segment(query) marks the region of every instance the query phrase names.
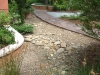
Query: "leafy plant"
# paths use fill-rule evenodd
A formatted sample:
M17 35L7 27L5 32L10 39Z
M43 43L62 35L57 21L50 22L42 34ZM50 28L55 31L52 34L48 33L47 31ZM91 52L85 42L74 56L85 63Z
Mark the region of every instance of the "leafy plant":
M70 15L71 16L64 15L60 17L63 18L67 18L71 20L79 20L80 18L80 16Z
M18 9L17 4L15 1L16 0L11 0L9 3L9 11L11 14L16 13L18 13Z
M30 6L32 5L27 4L25 7L25 14L32 13L34 11L33 7Z
M0 11L0 27L3 27L3 25L9 24L12 18L10 14L5 12L6 11Z
M27 0L15 0L16 3L18 8L18 14L20 15L21 23L22 25L24 23L25 15L25 7L27 3Z
M3 11L1 11L0 14L0 45L3 46L4 46L14 43L15 41L13 32L7 30L4 26L4 25L9 24L12 18L10 14ZM6 33L6 34L5 35L5 33Z
M4 46L7 45L15 43L14 35L13 32L9 31L5 28L0 28L0 45ZM5 33L6 33L6 34L5 35Z
M58 1L60 0L56 0L54 4L53 5L54 10L66 10L67 8L67 3L69 3L65 0L61 1L62 0Z
M29 33L33 33L33 31L34 27L30 24L29 25L25 24L21 25L17 26L19 25L13 25L14 28L18 31L23 34Z

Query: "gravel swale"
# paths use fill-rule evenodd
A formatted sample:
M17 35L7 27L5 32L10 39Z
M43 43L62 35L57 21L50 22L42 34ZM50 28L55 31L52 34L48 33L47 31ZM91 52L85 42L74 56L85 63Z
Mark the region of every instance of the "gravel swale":
M99 45L100 44L99 41L96 40L92 38L85 36L81 34L77 34L77 33L66 30L52 25L45 22L37 18L36 16L32 15L32 18L24 20L27 22L25 23L32 23L35 27L35 29L34 34L25 35L26 40L28 37L30 41L31 38L31 41L25 42L28 46L23 56L22 66L21 67L21 71L20 75L44 75L43 73L47 72L47 75L52 75L53 73L51 72L56 71L62 73L59 75L66 75L64 74L69 73L69 69L70 71L73 67L74 68L73 71L77 65L78 67L77 60L79 59L80 55L84 58L84 52L88 49L89 45L91 47L93 47L95 43L95 45ZM83 55L80 54L83 52ZM51 74L48 73L50 72Z

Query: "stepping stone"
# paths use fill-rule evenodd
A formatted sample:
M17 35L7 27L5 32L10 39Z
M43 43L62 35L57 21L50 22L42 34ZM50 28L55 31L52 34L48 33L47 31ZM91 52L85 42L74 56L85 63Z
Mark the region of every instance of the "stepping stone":
M25 38L26 43L27 42L31 42L33 40L30 38Z
M65 47L64 48L68 45L65 43L61 43L61 47Z
M64 52L64 48L59 48L57 51L58 55L59 54Z

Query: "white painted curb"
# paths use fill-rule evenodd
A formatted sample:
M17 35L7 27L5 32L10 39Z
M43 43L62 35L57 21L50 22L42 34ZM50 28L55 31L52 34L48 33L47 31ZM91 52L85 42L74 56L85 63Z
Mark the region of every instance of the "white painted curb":
M24 42L24 37L22 35L9 25L8 25L6 26L5 26L8 30L14 32L15 40L15 44L11 44L1 49L0 50L0 57L4 56L4 55L8 54L12 51L18 49ZM5 34L6 34L6 33L5 32Z

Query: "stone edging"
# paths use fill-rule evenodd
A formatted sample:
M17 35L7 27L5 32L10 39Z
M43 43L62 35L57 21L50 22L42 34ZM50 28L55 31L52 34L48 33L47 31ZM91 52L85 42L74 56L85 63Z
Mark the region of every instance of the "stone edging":
M100 40L99 38L96 38L91 35L87 34L86 32L82 31L82 27L78 25L78 26L71 22L61 20L52 16L48 14L47 14L46 10L37 10L37 8L34 12L35 15L42 20L48 23L61 28L74 32L87 36L91 38L93 38L99 40Z
M12 51L18 49L24 42L24 37L22 35L9 25L6 26L9 31L13 31L14 32L15 40L15 44L11 44L1 49L0 50L0 57L1 57L8 54Z

